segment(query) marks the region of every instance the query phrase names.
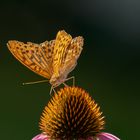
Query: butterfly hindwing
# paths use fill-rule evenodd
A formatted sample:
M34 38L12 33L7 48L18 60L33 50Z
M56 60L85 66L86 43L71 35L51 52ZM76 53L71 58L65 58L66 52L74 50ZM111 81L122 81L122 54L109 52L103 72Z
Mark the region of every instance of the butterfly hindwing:
M53 61L53 54L54 50L55 40L50 40L52 41L47 42L49 41L46 41L40 44L41 47L40 48L42 55L42 56L46 61L47 69L49 72L51 76L53 73L53 69L52 65Z
M66 73L66 75L72 71L75 67L77 63L77 60L79 57L83 48L83 37L79 36L80 37L76 37L73 39L72 40L68 48L67 49L67 53L64 63L63 67L60 68L63 73Z

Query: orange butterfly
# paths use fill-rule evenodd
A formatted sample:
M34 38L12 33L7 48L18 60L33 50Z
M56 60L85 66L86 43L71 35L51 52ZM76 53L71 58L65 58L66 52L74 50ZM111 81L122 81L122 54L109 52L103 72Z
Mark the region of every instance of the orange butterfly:
M77 63L77 59L78 59L81 53L83 45L84 40L83 37L79 36L72 39L71 35L66 33L64 30L58 32L55 40L47 41L44 42L40 44L33 43L31 42L27 42L27 44L14 40L8 41L7 45L12 54L24 65L34 72L48 79L53 89L63 83L70 78L67 79L68 74L74 69ZM37 81L39 82L30 82L33 83L37 83L42 81ZM27 83L25 84L29 84L31 83ZM75 77L70 77L73 78Z

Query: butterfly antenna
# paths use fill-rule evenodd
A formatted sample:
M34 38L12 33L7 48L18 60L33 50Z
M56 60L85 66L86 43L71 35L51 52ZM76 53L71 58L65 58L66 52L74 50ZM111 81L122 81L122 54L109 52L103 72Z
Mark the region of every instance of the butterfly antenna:
M48 82L48 80L41 80L41 81L29 82L23 83L23 85L35 84L39 83Z

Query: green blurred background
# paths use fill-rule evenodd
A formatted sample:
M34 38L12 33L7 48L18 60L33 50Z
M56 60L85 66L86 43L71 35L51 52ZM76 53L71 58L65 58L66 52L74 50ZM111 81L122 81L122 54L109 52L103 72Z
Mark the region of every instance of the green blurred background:
M139 138L140 113L139 109L140 105L140 92L139 88L140 80L140 56L140 2L137 0L99 0L49 0L37 0L11 1L6 0L0 2L0 76L1 80L0 87L0 140L31 140L31 138L40 132L38 126L38 124L42 111L50 98L49 92L50 88L50 84L48 83L35 84L35 85L22 86L23 82L42 80L44 77L39 76L28 69L15 59L8 50L6 46L7 41L13 39L23 41L30 41L40 43L46 40L50 40L54 39L57 32L63 29L74 37L80 35L84 37L85 41L84 48L77 66L70 76L75 75L76 79L76 85L81 87L87 90L101 107L101 109L106 117L106 128L104 131L112 133L124 140L138 140Z

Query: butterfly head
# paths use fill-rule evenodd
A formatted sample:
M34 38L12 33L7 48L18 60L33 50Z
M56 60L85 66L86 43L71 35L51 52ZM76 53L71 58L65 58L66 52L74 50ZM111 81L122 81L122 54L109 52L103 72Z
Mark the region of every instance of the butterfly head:
M66 77L67 76L56 74L58 75L54 74L54 76L53 74L50 80L50 84L55 87L59 86L59 85L65 81Z

